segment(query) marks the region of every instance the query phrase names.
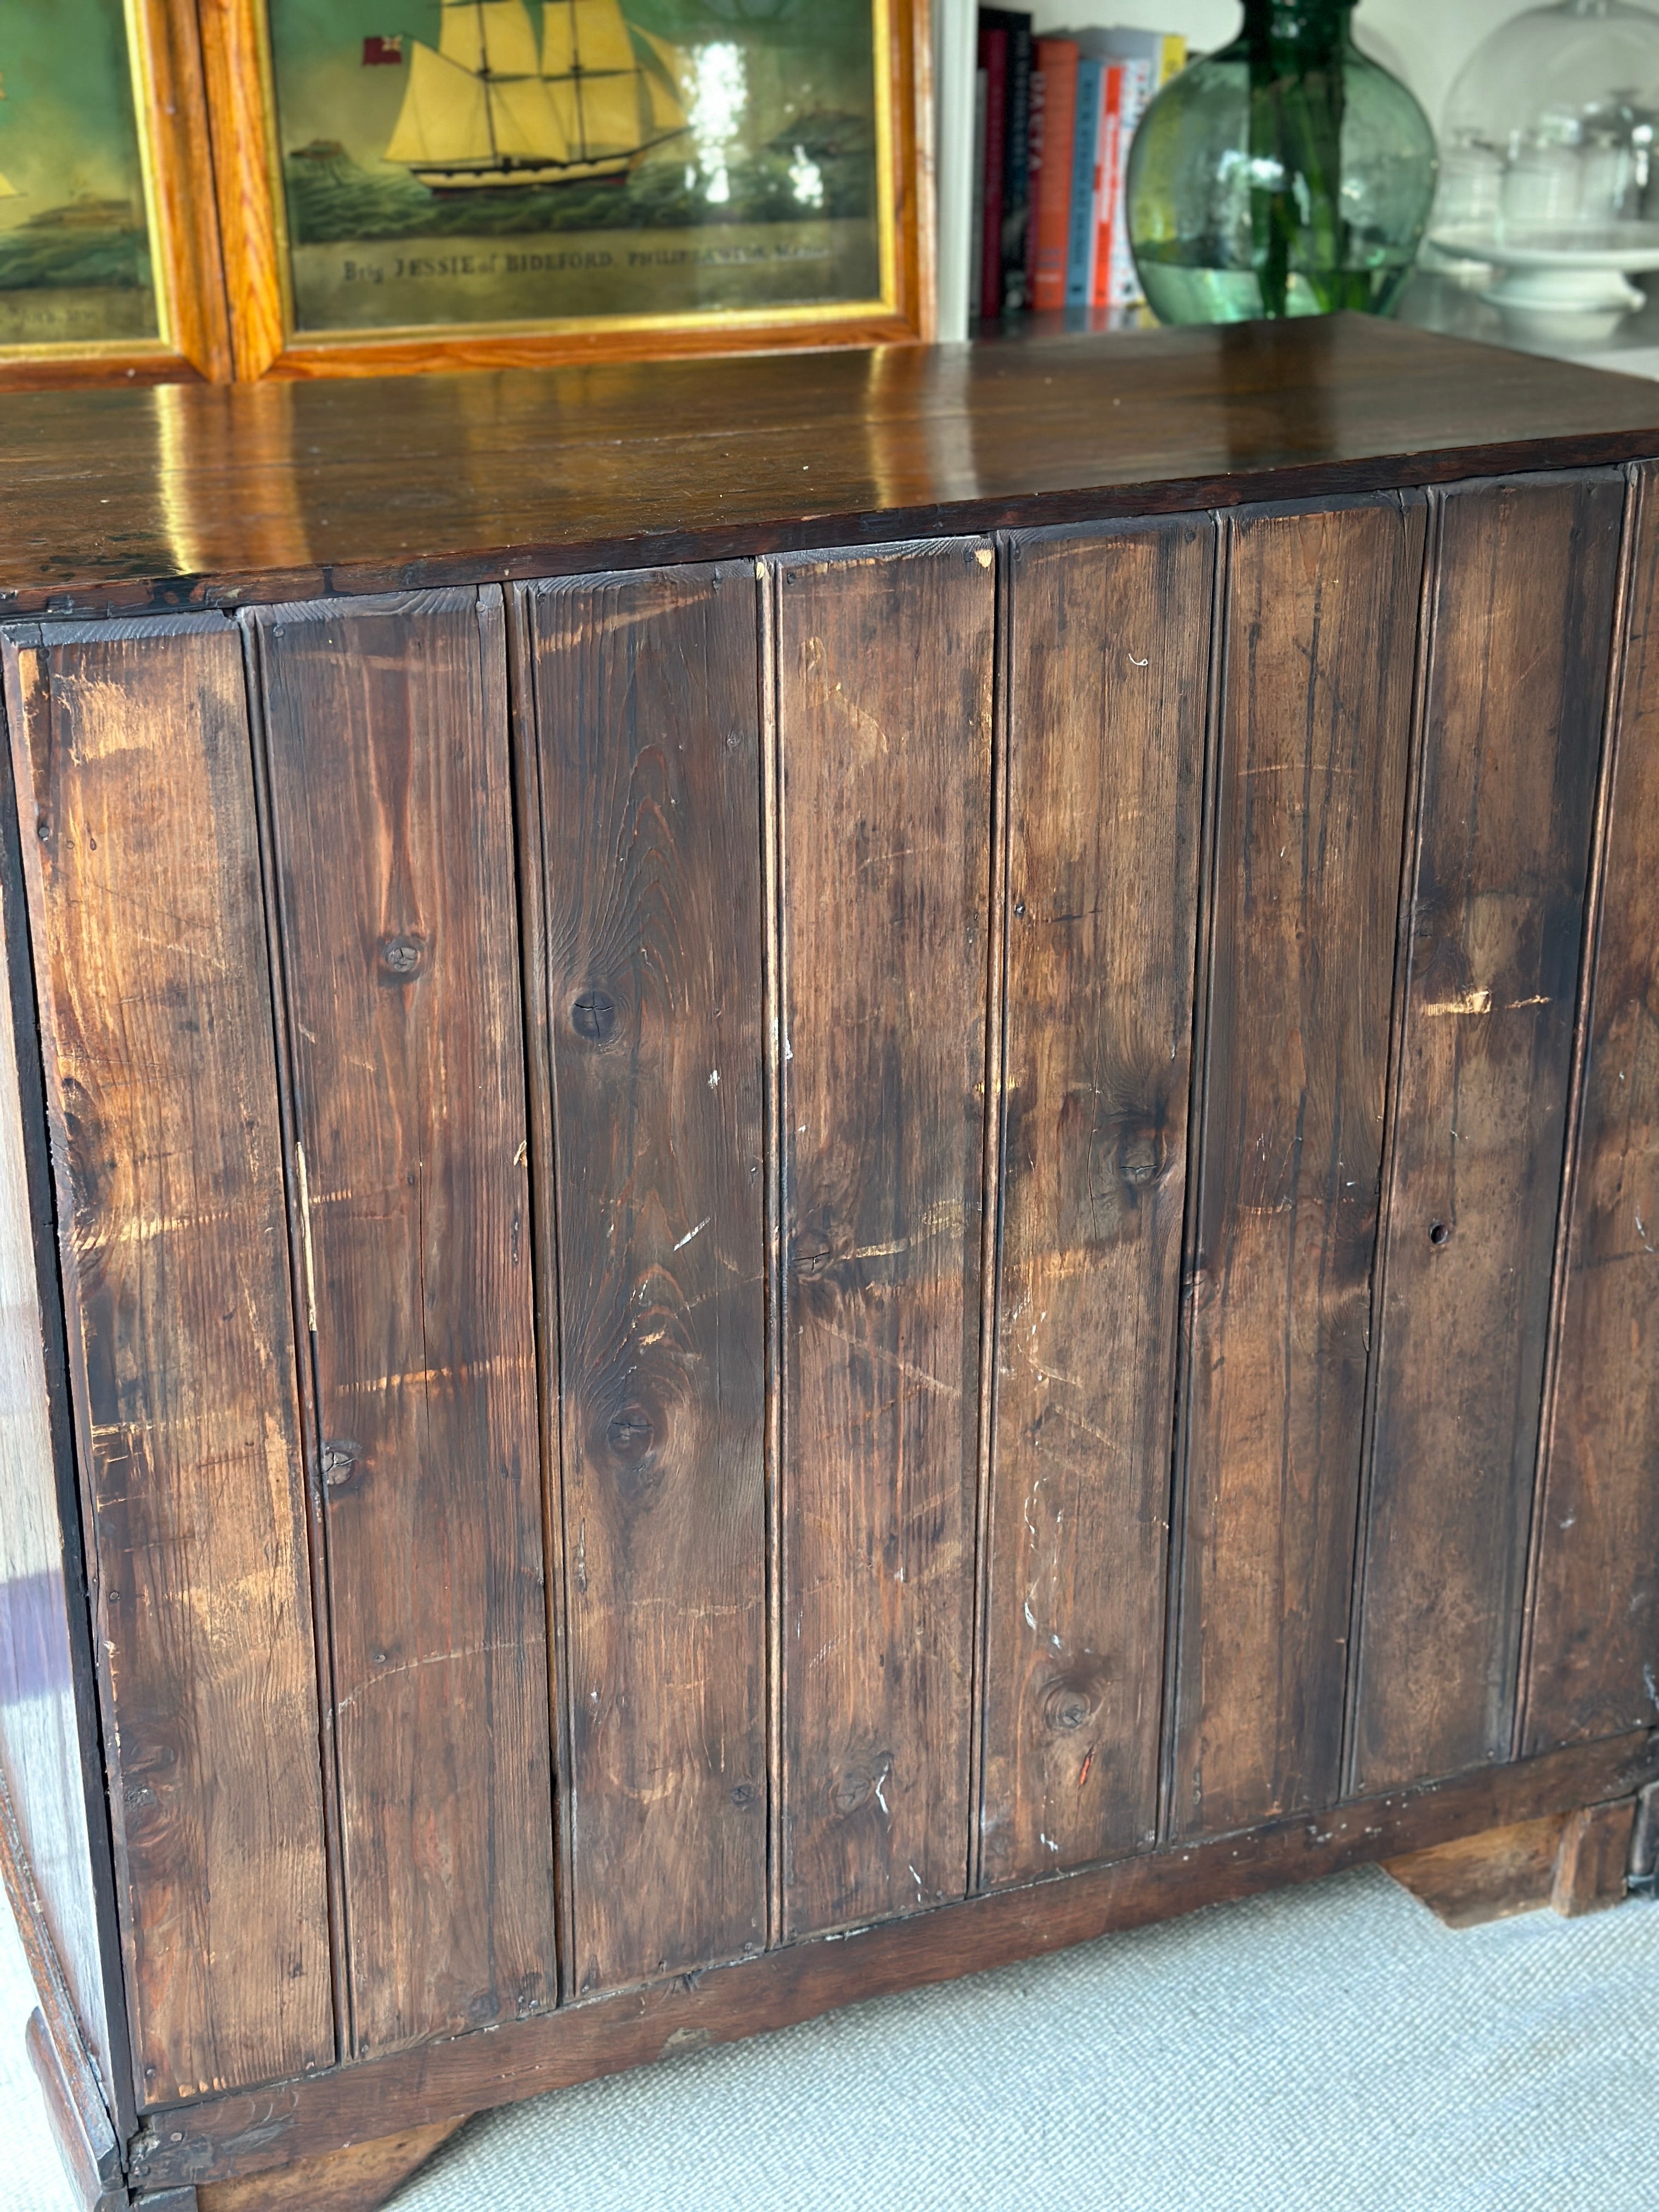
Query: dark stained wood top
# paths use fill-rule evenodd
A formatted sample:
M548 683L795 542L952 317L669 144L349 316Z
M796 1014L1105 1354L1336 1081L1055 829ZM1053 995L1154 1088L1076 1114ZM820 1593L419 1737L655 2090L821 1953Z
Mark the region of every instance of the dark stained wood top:
M1232 503L1243 498L1313 496L1506 470L1580 465L1659 455L1659 385L1348 317L975 347L907 348L395 379L17 394L5 398L0 472L0 613L197 605L532 575Z

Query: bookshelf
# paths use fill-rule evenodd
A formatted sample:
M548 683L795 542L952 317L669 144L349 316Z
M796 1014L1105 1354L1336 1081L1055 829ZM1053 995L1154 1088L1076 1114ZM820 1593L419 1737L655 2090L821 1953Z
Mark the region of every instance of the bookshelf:
M939 337L959 341L969 335L969 264L973 190L976 0L935 0L933 15L939 232ZM1409 85L1437 130L1447 93L1464 63L1489 33L1519 11L1523 0L1363 0L1353 15L1356 42ZM1182 32L1195 52L1211 50L1235 35L1241 17L1237 0L1031 0L1034 33L1112 25ZM1401 310L1402 320L1491 343L1504 342L1498 318L1473 295L1426 272L1415 281ZM1636 373L1659 376L1659 307L1631 317L1614 340L1592 355L1570 356ZM1052 329L1054 317L1033 319Z

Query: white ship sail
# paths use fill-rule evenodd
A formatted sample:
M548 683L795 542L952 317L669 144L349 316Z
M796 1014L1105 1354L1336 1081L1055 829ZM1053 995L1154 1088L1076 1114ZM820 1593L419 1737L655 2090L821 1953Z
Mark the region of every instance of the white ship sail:
M636 71L639 65L617 0L545 0L541 73L550 79L565 78L577 70L586 73Z
M650 59L643 61L617 0L544 0L539 46L524 0L443 0L439 46L410 40L406 94L385 155L437 190L501 188L624 174L651 147L685 128L671 48L640 32Z
M489 143L489 126L486 88L482 81L420 42L411 42L409 78L400 113L386 151L386 160L414 166L464 161L473 157L479 143Z
M538 73L534 33L523 0L444 0L440 49L444 58L474 74L487 73L498 76L533 76Z

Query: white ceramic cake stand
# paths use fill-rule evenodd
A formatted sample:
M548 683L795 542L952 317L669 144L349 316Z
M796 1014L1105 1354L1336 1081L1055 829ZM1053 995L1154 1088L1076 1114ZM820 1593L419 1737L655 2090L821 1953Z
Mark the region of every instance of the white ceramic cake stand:
M1449 255L1495 266L1504 272L1498 284L1480 296L1499 310L1514 337L1524 343L1587 348L1610 339L1626 313L1644 303L1644 295L1628 281L1628 273L1659 270L1659 222L1632 222L1582 232L1510 227L1502 234L1468 227L1436 229L1431 242Z

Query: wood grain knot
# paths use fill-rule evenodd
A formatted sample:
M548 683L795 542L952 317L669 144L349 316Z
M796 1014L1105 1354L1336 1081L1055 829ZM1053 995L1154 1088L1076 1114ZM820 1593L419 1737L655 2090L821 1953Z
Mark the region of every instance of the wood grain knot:
M1155 1186L1168 1172L1170 1156L1167 1127L1167 1103L1160 1100L1153 1108L1125 1109L1105 1119L1100 1126L1096 1149L1097 1164L1132 1193Z
M603 1044L610 1040L617 1030L617 1009L614 997L598 986L590 986L577 997L571 1008L571 1024L577 1034L589 1042Z
M625 1465L636 1468L648 1456L654 1439L654 1427L649 1414L639 1406L629 1406L614 1414L606 1428L606 1442L612 1454Z
M1095 1711L1095 1699L1087 1688L1073 1680L1064 1679L1049 1684L1040 1703L1044 1727L1054 1733L1073 1733L1085 1726Z
M425 960L425 944L418 935L409 933L400 933L383 939L379 945L378 960L383 980L401 983L410 981L422 971Z
M1142 1133L1125 1140L1120 1150L1119 1170L1123 1181L1133 1188L1143 1188L1156 1182L1164 1170L1166 1156L1161 1133Z
M884 1813L888 1810L886 1790L894 1762L891 1752L884 1752L865 1762L849 1765L832 1777L830 1792L831 1808L839 1817L850 1817L875 1802Z
M798 1238L791 1253L792 1271L799 1281L811 1282L821 1280L830 1274L836 1264L836 1252L829 1241L816 1235Z
M86 1266L96 1246L117 1164L100 1120L97 1103L90 1092L71 1075L62 1078L63 1110L74 1212L73 1229L78 1254Z

